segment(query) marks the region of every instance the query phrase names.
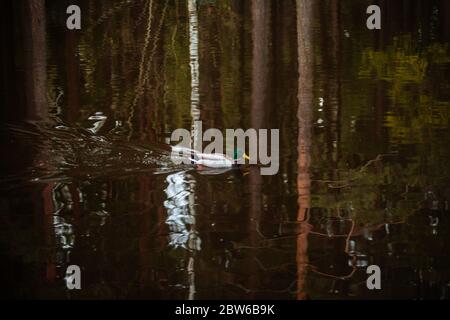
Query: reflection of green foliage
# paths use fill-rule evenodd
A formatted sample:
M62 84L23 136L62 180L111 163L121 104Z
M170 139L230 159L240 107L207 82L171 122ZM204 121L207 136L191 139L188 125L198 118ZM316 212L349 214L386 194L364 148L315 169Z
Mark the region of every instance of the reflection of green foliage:
M450 59L447 46L435 42L423 48L409 34L398 37L383 50L375 50L363 42L358 42L360 49L346 54L352 56L344 61L345 80L351 82L359 81L361 85L359 89L342 87L340 159L335 165L333 174L323 170L321 178L340 181L330 183L332 187L327 187L328 183L320 182L314 185L313 207L328 208L333 212L337 212L341 209L353 212L356 222L374 224L386 221L387 217L392 221L402 221L417 209L425 194L430 188L439 189L450 175L447 164L450 158L447 138L442 136L443 132L447 133L450 117L450 103L447 98L449 88L446 73ZM322 150L327 147L327 136L323 134L315 137L316 146L313 155L315 168L322 168L330 166L330 156ZM375 158L378 153L388 153L392 150L402 149L414 151L405 159L401 153L380 159L367 166L363 166L364 161ZM348 162L354 156L357 160L357 166ZM404 161L400 167L400 158ZM393 149L382 149L386 146Z
M164 70L165 91L164 98L164 103L167 115L167 124L170 130L186 126L185 119L189 119L190 115L190 85L189 46L189 40L188 35L189 31L185 15L180 13L187 9L183 2L179 3L177 2L175 7L167 13L167 18L164 27L166 31L163 35L163 45L165 49Z
M384 51L374 51L367 48L363 53L359 77L366 78L371 76L389 83L389 95L392 101L393 110L385 116L385 126L389 128L391 139L401 143L411 143L428 141L424 129L431 128L447 128L450 117L450 101L440 101L436 96L432 94L436 79L432 71L438 66L449 62L450 58L446 53L448 49L444 46L439 44L433 44L419 52L416 48L412 47L410 37L405 36L396 39L393 44Z
M328 183L330 188L325 188L323 193L319 191L313 202L314 207L328 208L339 212L339 210L345 210L353 213L353 217L357 223L367 223L376 224L385 221L387 212L385 202L389 202L389 218L390 222L402 220L417 207L417 203L416 199L410 199L409 196L405 196L405 186L409 184L408 177L404 176L400 166L394 163L382 163L380 158L378 161L374 161L370 166L364 167L357 170L348 170L342 176L343 180L338 183Z
M409 47L408 43L408 39L399 38L385 51L374 51L370 49L366 49L362 54L361 68L359 74L359 76L363 78L375 74L375 78L397 83L409 82L420 83L424 79L428 61L418 55L411 52L412 48Z

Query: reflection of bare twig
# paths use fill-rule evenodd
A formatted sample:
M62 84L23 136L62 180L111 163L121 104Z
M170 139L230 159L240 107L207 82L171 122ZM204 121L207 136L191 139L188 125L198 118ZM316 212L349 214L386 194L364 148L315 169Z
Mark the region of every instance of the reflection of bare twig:
M348 182L348 183L341 185L337 185L339 186L331 185L331 183L328 187L333 189L337 189L349 187L352 185L351 182Z
M288 263L283 263L283 264L271 267L267 267L256 257L254 257L254 259L262 270L266 272L267 271L271 271L279 269L281 269L288 266L293 264L292 262Z
M141 95L141 91L144 84L143 82L144 72L144 67L147 49L150 41L151 32L151 28L153 17L153 0L150 0L148 7L148 17L147 22L146 33L144 43L144 47L142 51L141 61L140 61L138 81L135 97L133 101L127 123L128 123L130 129L129 138L131 137L132 133L132 126L131 121L134 115L134 109L138 100Z
M349 251L349 247L350 237L363 234L359 232L355 233L355 221L352 219L347 219L351 221L351 226L349 232L345 234L331 235L326 234L312 231L308 231L308 234L311 234L330 238L334 238L345 237L345 247L344 252L350 256ZM346 275L335 275L324 272L319 271L316 266L309 264L304 264L304 266L310 267L313 272L327 277L344 280L351 278L357 269L355 265L356 256L352 256L352 269L350 273ZM273 241L283 239L291 238L295 238L305 233L300 233L283 237L271 238L270 239L264 236L259 230L258 225L256 229L259 235L266 241ZM267 271L275 270L284 267L291 263L284 264L277 266L268 268L263 265L260 260L255 257L255 260L258 264L262 270ZM369 229L376 230L383 226L385 224L380 224ZM397 224L404 223L404 221L398 221L391 224ZM261 248L267 248L267 246L263 246L259 247L253 247L251 249ZM250 249L251 247L247 247Z
M61 88L57 88L59 92L57 97L55 99L53 92L50 94L51 93L47 93L47 100L53 109L56 110L55 114L58 115L62 114L61 113L61 107L59 104L61 98L63 97L64 93L62 89Z
M343 280L351 278L356 271L357 270L355 266L352 267L352 271L347 275L339 276L330 274L323 272L317 270L317 267L310 265L309 266L311 267L311 271L320 275L326 276L326 277L338 279ZM352 258L355 259L355 257Z
M349 253L348 249L349 245L349 242L350 238L353 233L354 227L355 227L355 223L353 219L351 219L352 226L351 227L350 232L349 232L347 237L346 240L346 244L345 251L348 255Z
M313 182L324 183L328 183L328 187L330 188L337 189L341 188L350 187L352 183L359 179L357 178L359 177L355 177L346 179L338 180L310 180ZM355 171L355 174L361 173L368 167L374 163L381 160L385 157L390 156L395 156L392 154L380 154L375 157L375 158L370 160L365 164Z
M143 10L138 17L135 23L135 29L137 29L137 28L141 23L144 18L145 14L145 12L147 11ZM145 7L149 6L148 5L149 0L146 0L146 2L144 6Z
M261 292L272 293L283 293L287 292L291 293L293 292L291 289L296 283L298 281L294 280L287 288L278 290L260 289L256 290L254 289L250 289L241 284L237 283L227 283L228 285L233 286L239 288L247 293Z
M355 232L352 228L352 232L351 234L344 233L346 234L336 234L330 235L322 232L312 231L308 231L308 234L316 235L325 237L330 238L344 238L342 237L348 238L349 236L357 236L362 235L362 231L357 231ZM258 232L264 239L262 240L267 241L272 241L286 239L298 237L300 235L305 234L301 232L281 237L271 238L265 237L262 233ZM384 223L380 224L378 224L369 228L369 230L374 231L384 226L386 224ZM390 222L389 224L400 224L405 223L405 219L402 219L402 220L394 222ZM348 219L352 221L354 220L352 219Z
M233 246L233 249L231 250L243 250L241 249L256 250L261 249L265 250L269 249L275 251L287 253L290 253L291 251L292 250L278 248L274 247L262 246L250 246L238 245L234 242L232 242Z

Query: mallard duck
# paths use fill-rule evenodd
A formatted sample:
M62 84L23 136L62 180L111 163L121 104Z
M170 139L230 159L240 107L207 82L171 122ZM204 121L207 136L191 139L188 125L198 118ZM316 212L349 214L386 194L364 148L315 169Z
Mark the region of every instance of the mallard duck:
M242 159L247 160L251 159L241 150L235 147L233 154L233 159L224 154L218 153L209 154L205 153L201 153L195 150L183 148L175 147L177 151L184 151L184 154L190 154L190 159L192 163L196 165L198 169L211 168L229 168L236 167L240 165L238 162Z

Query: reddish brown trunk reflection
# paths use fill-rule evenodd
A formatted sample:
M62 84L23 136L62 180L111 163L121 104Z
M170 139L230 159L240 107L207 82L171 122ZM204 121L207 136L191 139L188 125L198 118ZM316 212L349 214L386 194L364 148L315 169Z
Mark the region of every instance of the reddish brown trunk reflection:
M297 182L298 198L298 207L297 220L303 224L300 233L297 238L297 251L296 255L297 271L297 299L302 299L306 298L306 293L304 289L308 260L307 252L308 246L308 232L309 226L307 222L307 214L310 207L311 195L311 180L310 176L311 152L311 136L313 92L313 59L312 36L313 0L297 0L297 23L298 45L298 70L299 74L298 85L298 110L297 114L298 120L298 158L297 162L298 168Z

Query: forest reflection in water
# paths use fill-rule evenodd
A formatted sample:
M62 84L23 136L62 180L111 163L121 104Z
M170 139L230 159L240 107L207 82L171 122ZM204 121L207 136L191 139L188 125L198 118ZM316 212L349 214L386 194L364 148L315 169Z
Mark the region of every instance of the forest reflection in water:
M377 32L365 29L365 10L371 1L289 1L151 1L75 1L83 11L83 31L69 31L64 28L68 1L46 1L45 50L36 49L46 61L45 91L35 90L34 95L44 94L49 107L47 120L6 125L1 134L3 147L11 152L2 165L0 254L5 262L2 283L10 287L9 296L47 298L162 298L199 299L211 298L340 299L363 298L450 298L449 216L450 180L449 110L450 106L449 4L445 1L379 1L383 14L383 28ZM164 145L173 129L191 128L194 120L202 120L205 128L280 128L280 172L274 176L261 176L255 167L212 175L189 166L173 166ZM83 290L67 291L64 282L65 269L73 263L82 267ZM373 263L382 269L382 290L369 291L366 287L366 268ZM5 100L11 115L24 103L11 92Z

